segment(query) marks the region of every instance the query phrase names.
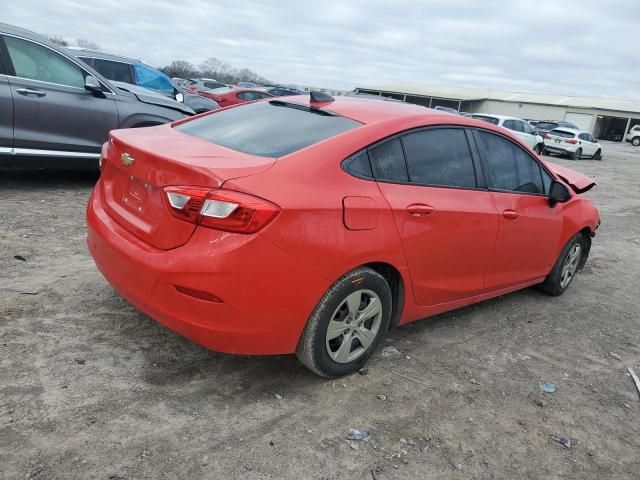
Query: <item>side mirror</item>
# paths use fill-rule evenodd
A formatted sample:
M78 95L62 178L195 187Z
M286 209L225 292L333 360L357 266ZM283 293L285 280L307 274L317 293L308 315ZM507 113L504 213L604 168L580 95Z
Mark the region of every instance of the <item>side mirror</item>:
M564 203L570 200L571 195L567 187L563 184L557 181L553 181L550 188L549 195L549 202L551 207L553 207L558 203Z
M183 93L179 92L175 94L175 100L180 103L183 103L184 101L184 97Z
M85 79L85 89L90 92L94 95L104 97L104 94L100 82L94 77L88 74Z

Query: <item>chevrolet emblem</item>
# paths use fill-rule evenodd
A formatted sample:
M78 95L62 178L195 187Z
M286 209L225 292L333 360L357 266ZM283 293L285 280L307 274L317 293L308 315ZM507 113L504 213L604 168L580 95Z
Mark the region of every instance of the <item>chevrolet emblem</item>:
M125 152L126 153L122 153L121 158L120 156L122 164L126 166L130 166L134 164L136 160L132 156Z

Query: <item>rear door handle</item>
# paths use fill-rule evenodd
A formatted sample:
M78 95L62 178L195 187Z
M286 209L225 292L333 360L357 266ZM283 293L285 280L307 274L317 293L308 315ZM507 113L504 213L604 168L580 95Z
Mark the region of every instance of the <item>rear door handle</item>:
M518 218L519 215L518 212L512 209L507 209L503 211L502 214L504 218L512 220Z
M20 89L16 89L16 92L22 95L27 96L44 97L46 94L46 92L40 90L34 89L22 88L18 88Z
M415 203L407 206L407 210L410 215L420 217L427 216L434 212L435 208L431 205Z

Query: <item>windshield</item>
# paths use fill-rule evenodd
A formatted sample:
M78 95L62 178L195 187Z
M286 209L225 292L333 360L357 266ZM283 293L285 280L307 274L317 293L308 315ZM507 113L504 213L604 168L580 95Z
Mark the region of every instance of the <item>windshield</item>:
M268 103L260 102L232 108L189 121L175 127L179 131L243 153L266 157L281 157L326 139L358 127L360 123L347 118L330 114L321 110L311 110L307 107L273 101Z
M145 65L140 63L134 65L134 69L136 77L136 84L143 87L161 92L164 94L172 97L174 93L174 86L170 78L161 72Z

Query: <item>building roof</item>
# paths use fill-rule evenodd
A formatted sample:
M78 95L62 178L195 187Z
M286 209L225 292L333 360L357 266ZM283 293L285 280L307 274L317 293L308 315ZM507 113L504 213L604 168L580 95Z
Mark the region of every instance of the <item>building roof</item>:
M357 87L362 89L441 98L446 99L456 99L464 101L491 100L521 103L528 103L567 107L595 109L610 110L625 112L640 113L640 101L609 98L570 96L506 91L500 90L453 86L414 84L394 84L370 87Z

